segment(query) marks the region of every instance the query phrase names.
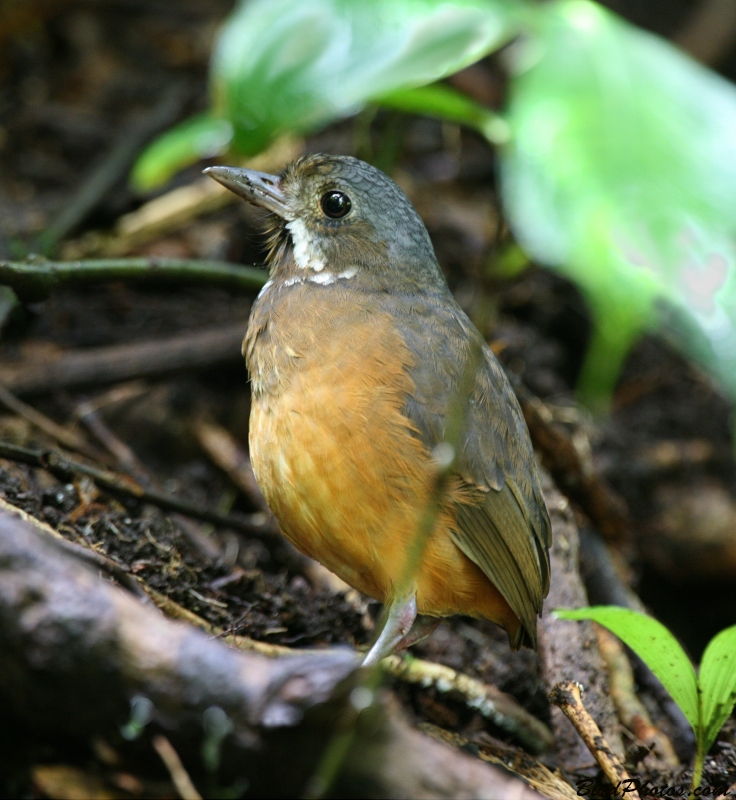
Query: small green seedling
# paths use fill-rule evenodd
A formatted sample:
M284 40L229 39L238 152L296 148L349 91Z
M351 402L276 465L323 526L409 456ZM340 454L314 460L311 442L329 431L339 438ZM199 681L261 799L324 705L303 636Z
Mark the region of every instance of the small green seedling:
M710 641L703 655L698 678L689 659L675 638L661 623L649 616L617 606L597 606L578 609L559 609L554 612L558 618L572 620L592 620L609 629L636 653L649 667L678 705L693 728L697 747L691 787L691 798L701 782L704 758L736 704L736 625L723 630Z

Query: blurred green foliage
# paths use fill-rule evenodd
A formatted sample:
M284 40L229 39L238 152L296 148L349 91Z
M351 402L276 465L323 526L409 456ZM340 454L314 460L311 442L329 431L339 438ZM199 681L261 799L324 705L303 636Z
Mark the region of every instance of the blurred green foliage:
M649 616L617 606L595 606L578 609L559 609L554 612L558 618L572 620L592 620L609 629L637 654L649 667L678 705L695 732L697 748L692 790L700 785L704 758L736 705L736 625L723 630L710 641L703 655L698 677L689 659L675 638L661 623Z
M736 88L659 38L632 27L598 5L582 0L568 0L550 5L534 17L535 28L513 57L508 114L512 137L501 158L504 206L519 242L538 261L556 266L581 288L593 312L597 327L580 382L581 397L592 406L603 404L613 388L621 360L642 330L665 327L683 351L707 367L736 397L736 275L734 271L736 216Z
M370 102L468 124L499 148L502 195L506 214L518 241L531 257L564 273L582 289L594 317L594 332L579 385L580 398L594 409L606 409L625 355L642 331L659 330L718 379L731 397L736 397L736 230L736 88L662 40L633 27L590 0L362 0L250 0L240 4L222 30L211 62L212 111L167 133L142 155L132 176L139 189L157 186L184 164L220 153L255 154L284 132L304 133L356 112ZM509 100L502 118L449 87L432 84L512 41L504 60L509 70Z
M217 121L226 120L231 124L231 137L220 142L220 152L231 151L248 156L262 151L276 136L289 132L306 133L338 118L358 112L367 102L399 89L430 84L471 64L506 42L515 30L511 24L516 0L360 0L250 0L240 3L220 33L211 61L212 113L191 130L186 122L157 141L139 160L133 174L134 184L143 190L159 184L181 166L186 141L190 142L189 163L201 158L205 119L215 128Z

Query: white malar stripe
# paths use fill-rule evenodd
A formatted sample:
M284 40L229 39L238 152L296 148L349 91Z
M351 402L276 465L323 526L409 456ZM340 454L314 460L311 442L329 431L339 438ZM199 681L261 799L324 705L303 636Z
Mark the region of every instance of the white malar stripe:
M305 225L303 221L299 219L295 219L288 222L286 226L290 232L292 238L295 263L300 269L309 270L320 272L325 268L325 262L321 255L315 252L316 250L314 243L309 236Z

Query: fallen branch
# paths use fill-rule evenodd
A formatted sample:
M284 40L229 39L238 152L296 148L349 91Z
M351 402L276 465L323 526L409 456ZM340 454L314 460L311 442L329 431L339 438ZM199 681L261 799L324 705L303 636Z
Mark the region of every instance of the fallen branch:
M540 721L520 706L513 698L494 687L442 665L410 657L390 656L381 662L382 668L395 679L427 689L431 687L443 694L456 693L465 705L476 711L513 736L533 753L543 753L550 749L554 741L551 731ZM254 652L272 658L309 654L320 654L320 650L301 650L255 640L249 637L228 634L169 598L144 585L144 589L153 602L166 614L172 618L192 624L238 649Z
M358 715L356 739L333 788L335 796L362 797L366 796L447 798L492 797L501 800L535 797L526 787L465 754L458 753L410 729L380 692L361 713L352 699L359 659L344 649L274 660L236 651L188 626L173 623L107 582L99 580L89 569L63 552L55 542L9 514L0 511L0 703L3 709L0 760L17 759L27 741L51 754L73 742L112 741L124 757L139 746L120 738L120 726L129 718L138 728L130 734L148 737L164 732L193 782L212 777L202 764L203 720L213 708L232 730L220 739L221 764L215 779L224 787L246 779L251 795L267 797L301 796L324 749L345 716ZM131 708L147 707L145 716L131 715Z
M625 501L591 466L585 463L572 440L563 427L554 421L552 414L540 399L531 394L517 378L513 384L535 447L541 452L543 463L565 495L579 504L606 540L619 543L631 541L631 525Z
M274 534L271 529L250 521L246 516L225 515L218 512L155 490L143 487L129 476L90 466L67 458L53 450L34 450L13 445L6 442L0 442L0 457L13 461L27 464L45 469L64 481L68 481L80 476L91 478L99 487L116 494L134 498L142 502L147 502L167 510L177 512L196 519L204 520L223 527L233 529L261 539L272 539Z
M46 361L33 360L0 364L0 381L11 391L17 394L38 394L75 386L123 381L132 378L162 374L189 369L209 368L227 362L242 363L240 349L246 326L244 322L231 325L189 332L169 338L131 344L94 348L65 353Z
M547 726L520 706L513 698L497 689L444 665L394 655L386 658L381 662L382 667L391 675L405 682L427 688L432 687L441 694L455 693L461 697L465 705L477 711L500 728L511 734L533 753L540 754L550 750L554 743L554 738Z
M582 702L580 685L570 680L556 685L550 694L550 701L561 709L566 716L572 723L616 791L624 797L628 796L632 800L639 800L639 795L634 786L634 782L628 774L620 760L608 744L595 721L587 711Z
M623 746L620 738L619 725L611 699L607 673L597 648L597 640L591 623L576 623L558 619L549 613L554 608L575 608L588 605L588 599L578 571L578 532L568 502L555 488L548 474L542 473L543 487L552 522L553 542L550 552L551 570L551 583L549 595L545 601L545 612L538 624L540 661L542 677L549 692L559 682L576 681L587 687L588 707L607 739L619 754L623 755ZM555 752L562 767L571 772L584 769L592 765L591 755L569 722L557 708L552 708L552 726L556 741Z
M421 731L438 740L462 750L477 750L479 757L486 762L496 765L521 777L534 789L550 800L577 800L580 796L561 775L559 771L553 772L541 762L519 749L493 739L484 731L467 738L426 722L419 725Z
M424 688L433 687L441 693L456 692L468 707L478 711L499 727L510 733L533 752L543 753L553 745L553 737L547 726L526 711L511 697L495 688L445 666L412 658L392 656L382 662L383 669L395 678ZM325 650L301 650L258 641L248 637L230 634L147 585L140 577L130 575L123 566L95 550L68 541L47 524L16 508L0 498L0 512L13 514L34 527L42 534L52 536L67 551L94 566L104 570L136 595L147 597L165 614L173 619L192 625L236 648L273 658L322 654Z
M228 262L193 259L160 258L152 257L99 259L75 261L52 261L35 257L25 261L0 261L0 284L10 286L23 301L43 300L60 286L70 284L82 284L121 280L168 285L206 285L246 293L259 290L267 280L267 272L263 269L233 264Z

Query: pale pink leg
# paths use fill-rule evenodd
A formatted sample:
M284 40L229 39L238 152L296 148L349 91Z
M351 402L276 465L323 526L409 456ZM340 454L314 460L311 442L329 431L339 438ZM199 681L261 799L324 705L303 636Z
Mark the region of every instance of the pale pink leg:
M427 638L438 626L440 619L424 616L417 618L416 599L414 595L400 601L396 601L391 605L385 625L378 638L364 659L363 666L369 666L377 663L382 659L397 651L402 650Z

